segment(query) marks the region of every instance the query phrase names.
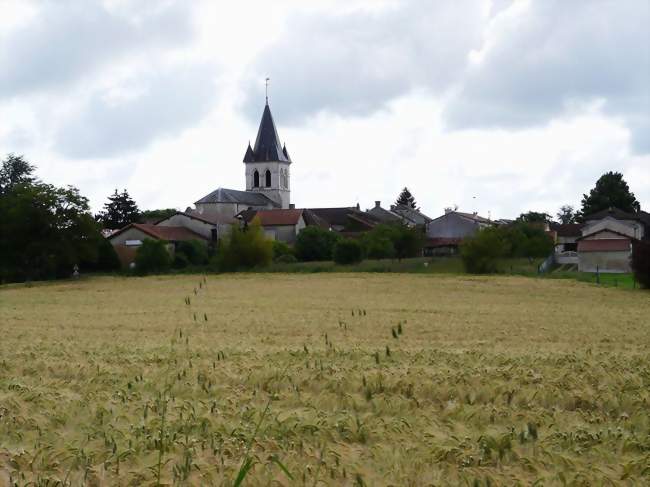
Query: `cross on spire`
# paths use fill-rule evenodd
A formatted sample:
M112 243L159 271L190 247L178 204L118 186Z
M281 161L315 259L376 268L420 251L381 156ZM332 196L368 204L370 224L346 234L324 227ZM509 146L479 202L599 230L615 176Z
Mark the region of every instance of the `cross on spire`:
M266 103L268 106L268 86L270 79L271 78L267 77L265 79L265 87Z

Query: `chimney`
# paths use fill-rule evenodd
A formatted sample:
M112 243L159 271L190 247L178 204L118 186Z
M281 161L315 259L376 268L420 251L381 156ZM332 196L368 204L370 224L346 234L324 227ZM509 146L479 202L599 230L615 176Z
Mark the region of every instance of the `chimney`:
M448 207L444 208L444 210L445 214L449 214L449 213L453 212L453 209L451 207Z
M289 209L295 209L295 204L289 204Z
M381 202L377 200L375 202L375 208L380 208L381 206Z

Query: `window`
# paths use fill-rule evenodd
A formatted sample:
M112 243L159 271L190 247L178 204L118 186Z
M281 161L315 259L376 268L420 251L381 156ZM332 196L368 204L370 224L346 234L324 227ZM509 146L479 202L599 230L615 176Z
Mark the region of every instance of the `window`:
M257 170L255 170L253 176L253 187L256 188L260 186L259 173Z
M265 176L265 182L266 187L271 187L271 174L270 170L267 170Z

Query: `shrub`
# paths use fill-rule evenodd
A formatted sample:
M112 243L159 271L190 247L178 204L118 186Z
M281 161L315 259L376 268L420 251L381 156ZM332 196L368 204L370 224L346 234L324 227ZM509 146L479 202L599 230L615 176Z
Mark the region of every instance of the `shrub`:
M332 255L333 247L340 237L339 235L331 231L315 226L311 226L302 230L297 237L295 247L296 256L302 261L317 261L332 260Z
M638 241L633 244L632 265L635 278L640 285L645 288L650 289L650 241Z
M486 228L476 233L473 237L464 240L461 245L461 258L465 267L467 272L480 274L497 272L497 268L498 260L508 254L509 250L508 244L505 240L501 231L497 228Z
M172 265L174 268L179 269L185 268L190 265L190 261L188 257L182 252L178 251L176 251L174 255L174 257Z
M297 263L298 261L296 257L292 254L284 254L275 259L275 262L280 263Z
M176 249L176 254L182 253L187 258L188 264L197 265L205 265L208 260L208 250L206 244L198 240L180 241Z
M338 264L352 264L360 262L363 260L363 249L361 245L358 241L350 239L342 239L335 243L333 250L333 259Z
M376 259L391 258L395 256L395 249L393 243L395 232L391 225L380 225L363 235L362 243L365 253L368 258Z
M135 260L136 272L140 274L146 274L156 272L163 272L169 269L171 265L171 258L164 242L157 240L145 239L142 244L137 250Z
M547 257L553 250L554 245L552 239L539 224L531 223L518 222L510 226L497 228L503 239L508 243L510 250L508 254L509 257L525 257L529 258L538 257Z
M273 253L273 242L265 237L258 218L256 218L247 227L243 228L236 224L232 225L230 233L220 246L214 260L214 264L219 271L233 271L266 266L271 262Z
M395 256L399 259L419 256L422 250L424 235L420 228L416 227L409 227L405 225L397 225L393 242L393 245L395 249Z
M278 240L272 242L273 258L274 261L279 261L280 257L289 256L294 257L294 260L296 260L293 254L293 249L286 243Z

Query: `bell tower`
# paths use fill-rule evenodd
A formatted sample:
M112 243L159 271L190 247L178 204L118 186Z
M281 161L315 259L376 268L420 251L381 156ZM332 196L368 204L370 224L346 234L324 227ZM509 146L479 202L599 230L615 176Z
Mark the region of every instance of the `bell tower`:
M246 191L262 193L286 210L290 207L290 166L292 162L286 147L281 144L269 106L267 98L254 146L248 145L243 161L245 163Z

